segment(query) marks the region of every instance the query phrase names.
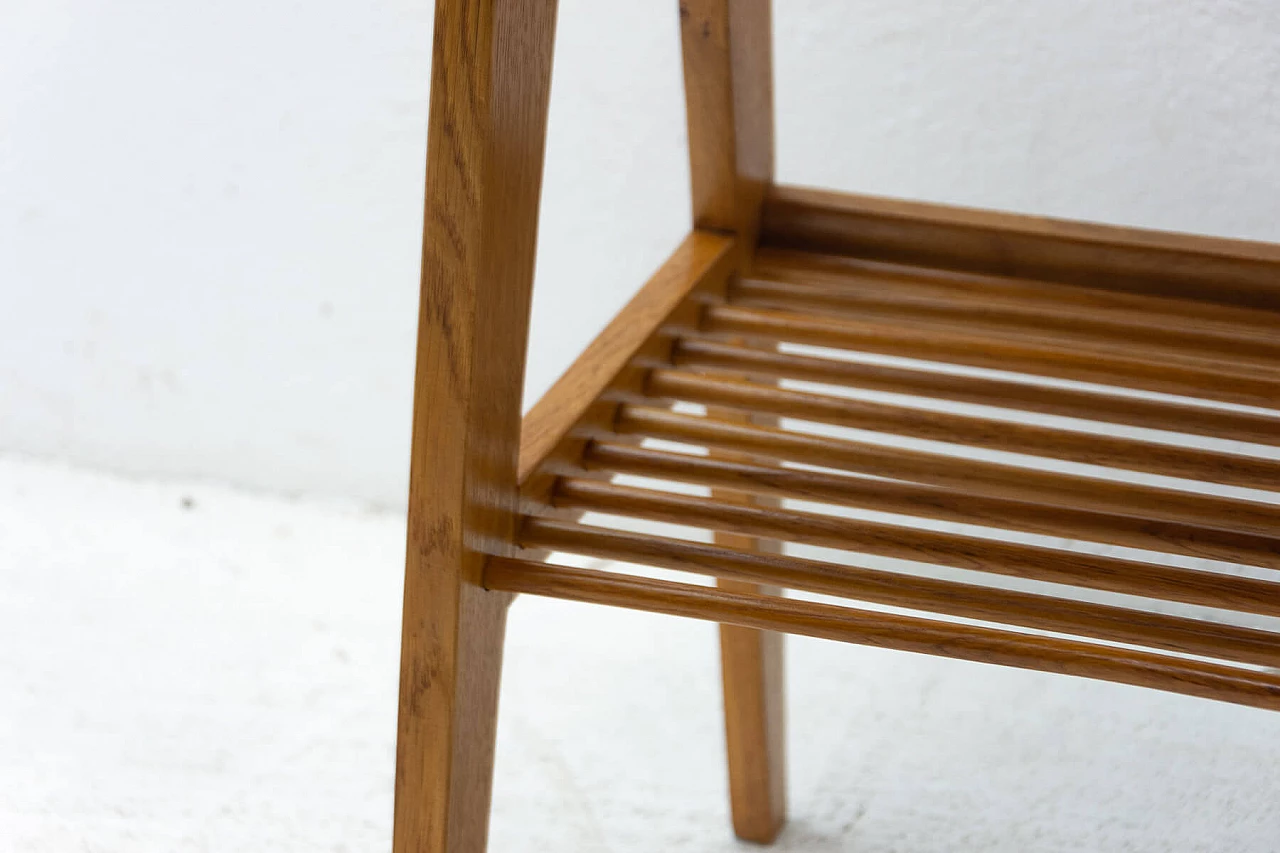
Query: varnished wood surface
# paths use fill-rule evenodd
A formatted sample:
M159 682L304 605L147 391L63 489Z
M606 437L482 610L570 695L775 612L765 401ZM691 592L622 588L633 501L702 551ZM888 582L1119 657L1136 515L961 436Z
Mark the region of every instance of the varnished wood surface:
M772 181L774 164L770 0L679 0L693 219L696 227L720 230L737 237L737 272L746 268L754 251L764 189ZM782 636L727 624L720 631L727 751L732 816L735 833L741 838L760 843L772 842L785 820L785 761ZM746 548L771 548L771 543L721 532L716 538ZM758 497L740 494L721 496L729 500L757 501ZM739 592L759 591L738 584ZM750 420L753 415L726 415Z
M908 481L951 490L958 493L1212 528L1267 537L1276 537L1280 518L1280 506L1190 491L1177 491L945 455L690 416L657 409L629 405L623 407L613 425L616 434L663 439L703 446L722 447L773 459L841 469L858 474Z
M1158 400L1141 399L1100 392L1044 386L1015 381L916 370L737 346L712 340L685 337L671 351L671 363L676 366L738 374L751 373L781 379L800 380L1036 413L1263 444L1280 445L1280 410L1272 415Z
M695 332L773 342L797 343L994 369L1275 409L1280 396L1280 376L1241 368L1219 362L1211 364L1164 360L1128 353L1089 351L1012 337L985 336L955 329L827 316L725 305L709 306Z
M1273 503L1192 492L1208 483L1280 491L1280 463L1246 453L1172 447L1109 433L1111 423L1280 446L1280 247L776 187L768 0L683 0L679 3L695 232L519 424L553 40L555 0L436 0L421 299L410 485L393 838L395 853L480 853L485 848L505 610L515 591L720 621L734 830L746 840L771 841L785 817L780 632L1085 676L1280 710L1280 674L1243 668L1280 664L1274 633L1138 610L799 559L775 547L785 541L1167 601L1280 617L1280 582L1151 562L785 509L782 497L1268 567L1280 566L1280 509ZM1083 419L1094 426L1072 431L858 400L776 384L788 378ZM1184 478L1182 489L1126 483L963 457L969 446ZM535 563L558 550L716 576L717 589ZM784 587L1074 637L1067 639L782 599ZM997 380L778 352L779 344L801 344L1004 372ZM714 545L602 530L575 523L586 510L701 528ZM784 417L947 443L956 453L918 451L802 433ZM710 499L605 482L619 472L711 487ZM1129 389L1272 410L1270 414L1124 396ZM690 444L709 454L702 459L636 445L651 437ZM1106 385L1112 390L1050 389L1033 383L1043 377ZM676 401L704 404L704 417L656 409Z
M1273 335L1261 340L1250 340L1243 334L1229 339L1176 331L1167 326L1109 322L1109 311L1086 319L1053 309L1033 310L1022 305L981 304L976 300L886 296L884 289L866 290L837 289L814 284L782 283L757 279L738 282L728 294L732 305L874 321L914 329L935 329L1072 349L1105 357L1109 355L1229 371L1268 374L1280 369L1280 350Z
M1280 569L1280 517L1275 535L1265 536L1120 515L991 498L918 484L698 456L630 445L597 441L587 447L582 463L587 470L606 475L620 473L731 490L793 498L914 517L970 524L1086 542L1095 542L1270 568Z
M1033 625L1043 630L1249 664L1274 667L1280 664L1280 634L1199 620L964 583L798 558L793 556L726 547L633 532L611 530L550 519L528 519L519 538L525 546L732 579L754 590L756 585L795 589L903 608L1017 626Z
M481 581L485 553L512 548L517 512L516 471L523 371L534 260L556 4L553 0L436 0L429 118L421 294L413 421L395 783L393 849L398 853L480 853L486 845L504 621L509 595L484 590Z
M699 287L714 292L722 288L732 267L734 242L732 238L705 231L691 232L668 259L606 328L591 342L581 355L526 415L522 425L518 476L522 484L542 464L611 385L627 365L678 307Z
M1227 307L1202 302L1065 287L976 276L944 276L931 271L919 271L913 277L896 266L893 273L879 273L838 259L767 251L756 256L750 276L743 279L730 294L738 304L831 314L961 325L969 329L1060 340L1072 346L1142 349L1176 357L1254 362L1263 369L1275 369L1280 362L1280 337L1277 333L1275 312Z
M759 843L767 843L776 837L786 819L786 742L784 634L723 622L719 627L726 741L731 807L735 835ZM718 585L727 591L742 594L777 593L776 589L747 582L721 580Z
M656 370L651 373L644 389L651 397L661 400L692 402L742 411L800 419L888 434L1136 471L1200 481L1264 489L1280 484L1280 461L1125 438L884 404L787 389L721 377L708 377L680 371Z
M712 588L504 558L493 559L487 579L493 588L708 620L880 647L1092 678L1159 689L1280 711L1280 675L1165 655L881 613L804 601L735 594Z
M1025 318L1042 318L1053 315L1086 325L1101 324L1104 328L1135 327L1148 333L1166 333L1172 336L1187 335L1208 343L1240 342L1249 345L1275 346L1275 311L1226 304L1176 298L1162 294L1135 293L1005 276L974 273L951 269L871 260L867 258L756 247L749 279L818 286L837 295L871 294L889 304L969 304L978 309L1010 310Z
M737 837L758 843L769 843L781 829L786 816L786 775L784 634L729 624L720 624L719 633L727 760L732 820ZM713 542L724 547L760 553L780 553L783 544L776 538L764 538L727 530L714 530ZM740 490L711 490L712 500L747 506L778 506L778 501L770 496ZM783 594L780 588L723 576L716 581L721 588L733 593L776 595ZM751 413L713 410L714 415L743 423L776 424L776 419ZM720 463L751 459L746 454L715 449L708 457Z
M554 497L554 505L737 533L968 570L1280 617L1280 583L1257 579L977 537L799 511L728 504L670 492L624 486L592 479L561 479Z
M760 242L765 245L1046 281L1280 311L1280 283L1275 274L1280 262L1280 245L1159 232L775 185L766 196Z
M766 187L773 180L774 148L770 0L679 0L679 10L689 148L692 207L695 227L726 231L741 237L744 247L753 247L758 229L760 207Z

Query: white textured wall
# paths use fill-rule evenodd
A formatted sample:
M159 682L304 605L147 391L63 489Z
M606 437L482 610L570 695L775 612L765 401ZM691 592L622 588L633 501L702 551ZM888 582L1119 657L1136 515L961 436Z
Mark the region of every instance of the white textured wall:
M0 449L56 456L127 472L211 477L258 487L346 495L393 506L404 501L431 13L429 0L354 3L246 0L196 5L143 0L3 0L0 22ZM1280 5L1268 0L1128 0L921 0L775 0L779 178L788 182L1280 241ZM541 392L679 239L689 223L675 2L562 0L527 396Z

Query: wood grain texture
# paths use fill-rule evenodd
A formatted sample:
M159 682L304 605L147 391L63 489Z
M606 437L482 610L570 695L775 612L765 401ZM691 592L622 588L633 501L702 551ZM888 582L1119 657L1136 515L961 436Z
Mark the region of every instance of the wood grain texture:
M732 819L735 833L738 837L759 843L768 843L775 839L786 819L785 697L784 635L778 632L722 623L719 627L726 741ZM749 582L719 579L719 586L729 592L759 594L779 593L778 589Z
M1280 617L1280 583L1203 571L1015 543L955 533L948 533L800 511L718 503L699 497L618 485L594 480L565 478L559 482L553 503L558 506L730 532L878 556L1223 609Z
M1213 369L1217 364L1228 370L1274 374L1280 367L1280 335L1251 338L1243 329L1233 337L1201 334L1160 323L1158 315L1149 323L1126 322L1110 311L1064 311L1057 305L1041 307L1015 299L1003 306L998 299L962 299L949 292L929 296L899 292L897 282L888 287L866 288L834 287L810 282L782 282L754 279L739 281L729 294L734 305L866 320L921 329L933 328L1075 349L1084 353L1093 352L1165 362L1170 361Z
M918 484L849 476L840 474L663 451L632 445L595 441L588 446L582 460L586 470L605 476L620 473L712 487L718 496L732 490L804 500L920 518L962 523L1086 542L1094 542L1264 567L1280 570L1280 518L1275 536L1263 536L1163 521L985 497Z
M731 449L772 459L840 469L853 473L933 486L964 494L1245 533L1271 538L1280 533L1280 506L1201 493L1178 491L970 459L949 455L897 448L684 415L651 408L625 405L614 422L615 434L658 438L701 446Z
M636 609L885 648L1112 681L1280 711L1280 675L1190 659L1081 642L1026 635L1001 630L929 620L795 600L736 594L719 589L504 558L492 560L490 583L498 589Z
M1218 362L1204 363L1160 359L1137 353L1093 351L1010 336L985 335L959 328L838 317L716 304L708 307L698 328L687 331L719 335L732 339L806 344L1100 384L1273 409L1280 405L1280 375L1252 370Z
M689 147L692 210L695 226L733 233L738 239L738 271L750 262L759 226L760 206L766 186L772 182L774 159L770 0L681 0L679 5ZM782 636L734 626L722 626L720 633L730 791L734 830L739 837L760 843L772 842L785 820ZM718 540L744 548L771 548L772 543L718 532ZM725 500L757 501L753 495L718 495ZM737 591L754 591L739 585Z
M679 6L689 145L692 203L695 226L731 232L741 237L745 246L754 247L762 199L773 178L774 146L770 0L680 0Z
M747 588L739 591L720 583L722 590L751 593L760 585L801 590L903 608L1134 645L1261 666L1280 666L1280 633L1023 592L798 558L785 555L582 525L550 519L530 519L521 530L522 546L702 574L733 581Z
M811 356L735 345L712 340L685 337L672 349L670 359L673 366L735 374L752 374L914 396L1093 421L1270 445L1280 445L1280 410L1271 415L1159 400L1142 399L1093 391L1046 386L1008 380L952 374Z
M789 187L774 187L767 194L762 220L762 245L850 255L871 259L1226 304L1280 311L1280 245L1176 234Z
M774 841L786 819L786 771L784 634L729 624L719 625L727 761L732 819L736 836L760 844ZM715 529L712 539L720 546L760 553L781 553L780 540ZM711 489L711 500L747 506L779 506L777 498L743 491ZM744 594L782 595L782 589L733 578L717 578L718 585L727 591ZM745 424L776 425L776 418L749 412L713 410L711 414ZM724 449L711 452L716 461L750 461L751 456Z
M1222 452L974 416L947 413L787 389L729 378L704 376L680 371L654 370L645 384L645 393L658 400L691 402L745 412L800 419L874 432L1168 476L1259 489L1280 489L1280 461Z
M970 302L977 306L1014 310L1026 317L1052 314L1089 324L1100 323L1106 326L1125 324L1153 332L1163 329L1175 335L1188 335L1208 341L1275 345L1275 312L1220 303L1065 284L1054 282L873 260L857 257L758 247L753 259L752 277L770 281L816 284L843 293L877 290L880 297L906 305L923 301Z
M706 231L691 231L669 258L525 416L520 438L519 479L522 484L544 463L629 364L683 303L695 292L722 293L734 261L734 238Z
M556 4L553 0L438 0L435 13L417 373L413 422L396 770L393 849L398 853L481 853L486 843L503 630L508 595L485 590L480 582L484 558L513 548L520 403L532 281Z
M1274 633L1055 597L799 559L782 553L782 541L1280 618L1280 582L782 508L783 497L1269 567L1280 567L1280 508L1273 505L784 430L787 418L1237 486L1276 489L1280 463L1250 456L861 401L777 385L794 379L1276 445L1280 416L1090 390L1037 387L1039 376L1280 410L1280 248L775 186L769 0L680 1L694 232L523 420L519 414L535 249L556 5L554 0L437 0L407 546L393 845L396 853L482 853L486 840L506 604L519 591L720 621L733 827L742 839L770 842L785 820L781 634L785 632L1084 676L1280 710L1280 675L1223 664L1276 667L1280 652ZM785 342L1025 374L1029 382L948 375L779 352ZM713 575L716 589L533 563L560 551ZM788 600L783 587L1098 641L1087 642ZM711 545L575 524L586 511L699 527L714 534ZM710 487L710 500L603 481L621 472ZM648 437L705 447L703 458L635 446ZM694 418L656 407L676 400L704 404L708 415Z

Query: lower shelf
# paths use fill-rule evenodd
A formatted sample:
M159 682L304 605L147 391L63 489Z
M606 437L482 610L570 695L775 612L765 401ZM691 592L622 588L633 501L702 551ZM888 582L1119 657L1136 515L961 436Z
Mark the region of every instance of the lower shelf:
M540 458L523 463L527 512L513 554L490 559L485 578L491 588L563 597L905 650L1080 675L1280 709L1280 468L1280 314L1268 303L1280 282L1280 252L1228 263L1240 246L1078 225L1046 237L1043 226L943 212L907 216L807 210L784 192L752 257L728 269L718 260L659 273L666 311L650 318L629 308L563 382L592 396L552 448L539 427ZM652 579L652 569L723 578L862 602L864 609ZM639 567L633 576L534 561L568 553ZM1041 278L991 274L982 264L1044 272ZM1213 274L1222 276L1221 300L1209 299ZM1043 246L1065 240L1060 263ZM840 240L840 216L858 220ZM986 243L959 239L985 227ZM600 371L602 352L616 369Z

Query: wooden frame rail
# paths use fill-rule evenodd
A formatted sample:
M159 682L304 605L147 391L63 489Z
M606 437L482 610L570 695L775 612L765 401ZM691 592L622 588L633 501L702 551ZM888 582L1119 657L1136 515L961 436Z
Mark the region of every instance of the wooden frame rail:
M633 362L669 360L672 340L658 334L680 314L696 316L699 298L722 296L735 261L735 239L715 232L696 230L689 234L645 285L525 416L521 433L517 480L527 498L543 498L551 480L538 476L554 459L576 461L584 444L578 433L588 424L598 427L610 424L617 406L600 403L610 392L625 388L642 390L647 370L628 370Z
M773 186L767 192L762 214L761 245L1009 277L1275 311L1280 310L1280 282L1274 273L1280 264L1280 246L1254 242L1185 235L937 205L795 187Z
M1085 677L1146 687L1280 711L1280 675L1197 660L1100 645L895 615L803 601L732 592L695 585L648 579L499 557L490 562L487 580L491 588L734 624L758 630L779 631L832 640Z

